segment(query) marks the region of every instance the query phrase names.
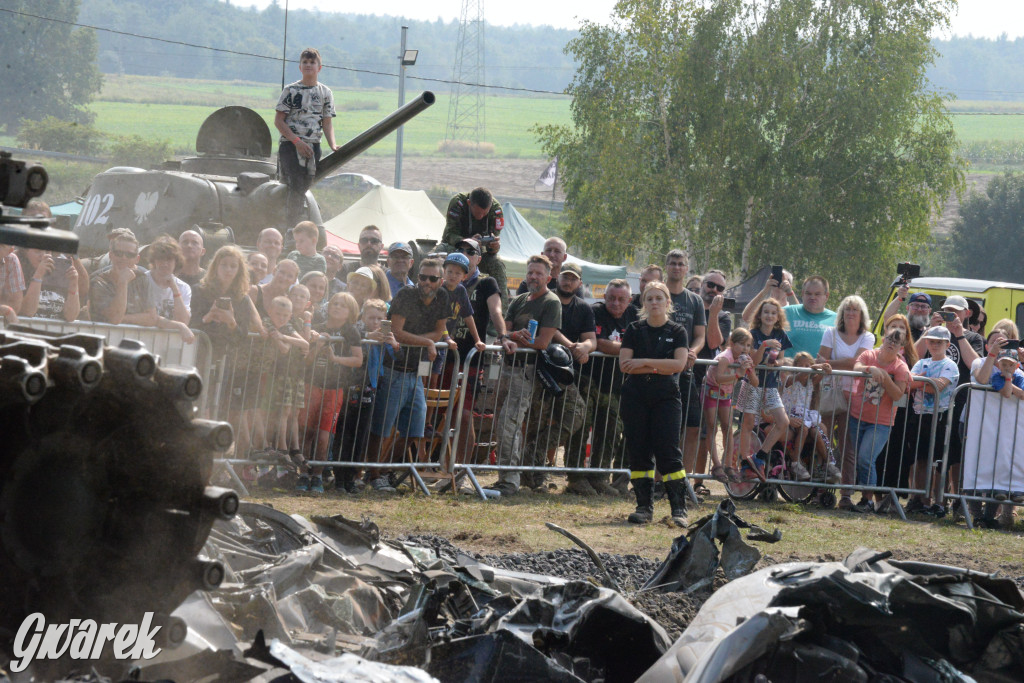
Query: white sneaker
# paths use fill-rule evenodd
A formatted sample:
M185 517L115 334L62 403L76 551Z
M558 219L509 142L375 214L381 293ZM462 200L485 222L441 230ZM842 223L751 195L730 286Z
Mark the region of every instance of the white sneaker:
M390 479L386 476L383 476L371 481L370 486L375 490L379 492L393 493L397 491L397 489L391 485Z
M840 484L842 480L841 472L835 464L830 462L827 466L826 471L826 482L830 484Z
M808 481L812 478L810 474L802 463L798 461L793 461L789 463L788 468L793 478L799 481Z

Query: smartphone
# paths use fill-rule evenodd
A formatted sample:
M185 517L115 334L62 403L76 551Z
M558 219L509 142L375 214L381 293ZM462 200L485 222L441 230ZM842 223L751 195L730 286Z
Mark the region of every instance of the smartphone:
M956 319L957 317L956 313L949 311L938 311L939 314L942 320L946 322L950 322Z
M392 333L392 321L386 319L381 321L381 332L385 337Z
M231 309L231 299L228 297L219 297L216 301L216 307L223 309Z
M1003 346L1003 350L1018 350L1020 346L1020 340L1006 340Z
M64 271L73 265L72 258L68 256L63 254L59 254L54 257L55 267L62 267Z
M780 286L783 281L783 265L771 265L771 278L775 280Z
M723 299L722 310L728 312L735 311L736 305L736 299L727 297Z

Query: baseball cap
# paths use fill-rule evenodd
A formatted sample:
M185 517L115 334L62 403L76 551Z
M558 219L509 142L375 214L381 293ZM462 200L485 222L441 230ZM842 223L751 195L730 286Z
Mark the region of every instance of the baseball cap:
M908 300L909 303L924 303L931 306L931 298L929 294L921 292L916 292L918 293L911 294Z
M411 248L407 243L401 242L396 242L391 244L388 248L389 255L394 252L399 251L407 253L411 257L413 256L413 252Z
M951 334L947 328L940 326L936 326L927 330L922 336L923 339L931 339L949 342L951 341Z
M968 308L967 300L963 296L954 295L946 298L942 306L944 308L951 308L957 310L964 310Z
M1011 360L1017 363L1019 363L1017 352L1015 349L1004 349L1000 352L997 360Z
M468 258L463 254L456 252L448 254L444 261L444 265L451 263L461 266L468 274L470 270L470 263Z
M456 248L461 248L464 244L480 252L480 245L478 241L472 238L467 238L460 241L456 244Z
M363 266L348 274L348 280L350 282L353 275L359 275L364 277L372 281L374 280L374 275L372 270L369 267Z
M567 262L562 264L560 271L560 273L570 273L574 274L577 278L582 279L582 271L579 265L571 262Z

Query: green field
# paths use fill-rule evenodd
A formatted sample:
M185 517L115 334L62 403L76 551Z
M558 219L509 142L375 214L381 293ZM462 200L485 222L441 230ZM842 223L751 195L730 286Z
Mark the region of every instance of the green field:
M220 106L241 105L255 108L272 128L274 106L280 87L240 82L218 82L181 79L107 76L101 100L90 106L96 114L96 127L105 132L115 134L136 134L147 138L168 139L179 154L194 149L196 133L205 117ZM541 149L530 129L534 124L569 123L569 98L553 96L539 97L488 96L486 100L486 141L494 144L496 157L543 157ZM397 93L388 91L339 91L335 92L338 116L334 123L339 144L367 128L397 108ZM434 155L444 136L448 114L449 92L438 90L436 104L405 126L403 147L406 155ZM393 135L370 149L367 154L394 154ZM414 82L407 85L407 101L421 92Z

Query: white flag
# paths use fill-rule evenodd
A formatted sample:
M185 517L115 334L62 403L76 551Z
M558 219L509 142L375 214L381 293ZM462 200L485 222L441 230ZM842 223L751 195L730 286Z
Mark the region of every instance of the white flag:
M535 183L535 191L549 191L554 188L557 176L557 156L545 169L541 174Z

